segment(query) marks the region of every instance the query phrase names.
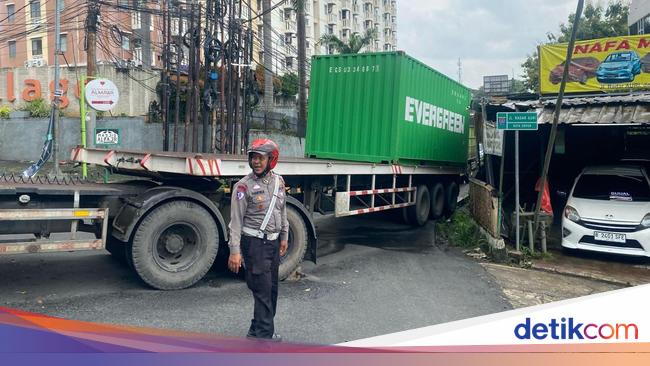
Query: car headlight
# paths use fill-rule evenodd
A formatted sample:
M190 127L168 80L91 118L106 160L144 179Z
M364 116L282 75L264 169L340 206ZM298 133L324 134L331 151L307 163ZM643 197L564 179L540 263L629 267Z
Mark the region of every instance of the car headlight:
M646 228L650 227L650 213L643 218L641 222L641 226L646 227Z
M567 205L565 208L564 212L564 216L568 219L574 222L578 222L580 221L580 217L576 209L572 207Z

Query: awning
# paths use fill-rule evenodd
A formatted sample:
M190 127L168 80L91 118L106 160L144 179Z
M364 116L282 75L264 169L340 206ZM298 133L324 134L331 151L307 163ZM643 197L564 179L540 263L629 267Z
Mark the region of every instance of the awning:
M629 95L615 96L571 97L564 99L558 123L573 124L650 124L650 93L638 93ZM490 106L507 108L512 110L529 111L536 110L538 114L538 120L539 124L552 123L555 110L556 99L535 100L505 100L501 102L491 102Z

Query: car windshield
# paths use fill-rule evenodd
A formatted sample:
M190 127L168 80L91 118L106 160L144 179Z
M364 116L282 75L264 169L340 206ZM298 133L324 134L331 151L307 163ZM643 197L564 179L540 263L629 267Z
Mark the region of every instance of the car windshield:
M586 174L581 176L576 185L572 197L588 199L605 200L634 201L650 202L650 187L644 177L640 176L618 175L600 175Z
M627 53L621 53L617 54L612 54L607 57L605 61L607 62L611 62L630 61L631 59L631 54Z

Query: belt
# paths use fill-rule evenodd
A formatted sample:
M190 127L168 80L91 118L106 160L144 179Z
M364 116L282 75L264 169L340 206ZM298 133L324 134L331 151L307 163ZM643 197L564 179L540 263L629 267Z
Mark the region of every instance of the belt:
M280 233L276 233L266 234L262 231L243 227L242 232L246 235L254 237L265 240L274 240L278 239Z

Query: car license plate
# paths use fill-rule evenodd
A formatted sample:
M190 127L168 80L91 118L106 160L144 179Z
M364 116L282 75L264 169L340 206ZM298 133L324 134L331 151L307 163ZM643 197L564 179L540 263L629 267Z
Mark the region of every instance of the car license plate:
M610 242L625 243L626 241L626 236L627 235L618 233L602 232L594 232L594 238L597 240Z

